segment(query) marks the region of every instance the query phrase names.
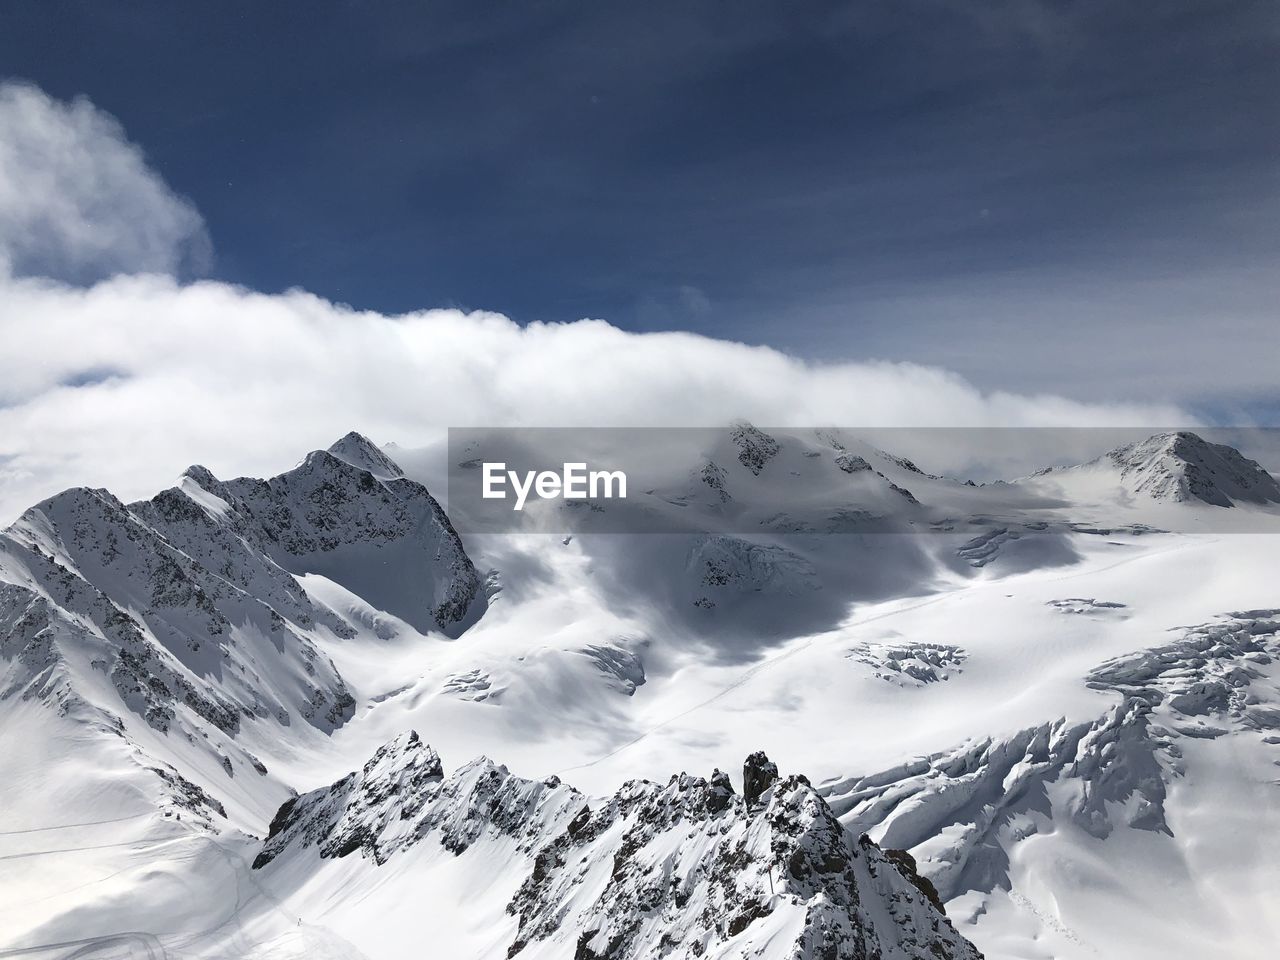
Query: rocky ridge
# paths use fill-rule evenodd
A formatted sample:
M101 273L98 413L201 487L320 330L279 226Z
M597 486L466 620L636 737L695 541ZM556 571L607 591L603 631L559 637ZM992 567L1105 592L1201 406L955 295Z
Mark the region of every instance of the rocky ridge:
M270 872L278 860L318 854L322 861L358 854L379 866L421 844L438 844L459 857L498 840L513 841L528 872L506 909L517 921L507 956L572 956L579 960L618 960L645 957L742 957L769 941L772 955L807 960L906 960L974 960L981 955L949 924L931 887L916 875L908 854L887 854L869 839L848 833L804 776L781 776L762 753L748 759L745 774L750 802L736 794L727 775L716 770L708 779L679 773L664 784L632 780L612 796L593 802L558 780L526 781L483 758L445 776L436 753L411 731L379 749L363 770L284 804L253 867Z

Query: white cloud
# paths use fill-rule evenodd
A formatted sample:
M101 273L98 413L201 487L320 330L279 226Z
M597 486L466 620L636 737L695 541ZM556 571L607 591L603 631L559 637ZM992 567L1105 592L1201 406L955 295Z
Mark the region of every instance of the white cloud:
M82 97L66 104L25 83L0 83L0 269L19 275L55 276L78 282L102 278L120 272L176 272L181 268L204 269L210 250L201 216L189 202L175 195L148 165L140 149L128 141L120 124Z
M0 293L0 322L9 345L0 360L0 514L9 517L25 505L68 484L107 485L125 497L144 495L168 482L188 463L202 461L221 474L274 472L352 428L409 446L426 441L443 425L713 425L744 417L765 425L1121 425L1183 423L1189 418L1172 407L1085 404L1051 396L984 394L959 377L939 369L892 363L808 364L775 350L680 333L634 334L597 321L523 327L498 314L435 310L394 317L343 308L302 292L265 296L218 283L179 284L169 278L120 277L84 290L37 281L7 281Z
M85 101L61 105L33 88L0 86L0 249L16 262L55 255L78 269L132 271L88 286L0 274L0 520L10 519L29 504L68 485L108 486L125 499L150 494L192 462L203 462L222 475L272 473L352 428L405 445L425 443L449 425L714 425L745 417L763 425L1115 425L1184 423L1190 419L1173 407L1080 403L1058 397L986 393L943 369L895 362L809 364L779 351L683 333L630 334L601 321L521 326L498 314L432 310L394 317L340 307L304 292L264 295L216 282L186 284L151 271L171 272L201 227L197 213L171 193L115 124Z

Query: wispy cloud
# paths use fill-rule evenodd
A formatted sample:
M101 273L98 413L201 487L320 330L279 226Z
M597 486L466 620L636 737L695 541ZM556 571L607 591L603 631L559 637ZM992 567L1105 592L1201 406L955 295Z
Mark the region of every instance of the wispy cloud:
M156 172L149 168L141 150L129 141L118 122L82 98L69 103L56 100L30 84L7 82L0 85L0 268L16 275L44 275L85 282L123 272L176 272L187 267L199 271L207 268L211 251L203 220L191 203L176 195Z

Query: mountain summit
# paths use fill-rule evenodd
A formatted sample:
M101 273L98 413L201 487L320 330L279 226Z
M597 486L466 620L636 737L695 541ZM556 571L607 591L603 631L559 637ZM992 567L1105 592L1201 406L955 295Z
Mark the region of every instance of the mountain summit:
M357 432L352 431L328 447L328 452L349 464L370 473L378 480L391 480L405 477L404 470L366 437Z
M1280 483L1256 462L1245 457L1232 446L1208 442L1193 432L1179 431L1155 435L1143 441L1126 445L1112 450L1092 463L1110 465L1119 470L1122 483L1133 492L1148 495L1158 500L1177 502L1197 500L1216 506L1230 507L1237 503L1280 503Z

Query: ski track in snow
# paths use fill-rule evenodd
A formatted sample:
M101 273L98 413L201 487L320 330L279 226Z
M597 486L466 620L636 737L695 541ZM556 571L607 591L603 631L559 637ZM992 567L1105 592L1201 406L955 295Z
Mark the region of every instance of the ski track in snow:
M0 831L0 836L9 836L65 830L126 822L144 818L150 816L149 812L127 816L40 827Z

